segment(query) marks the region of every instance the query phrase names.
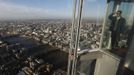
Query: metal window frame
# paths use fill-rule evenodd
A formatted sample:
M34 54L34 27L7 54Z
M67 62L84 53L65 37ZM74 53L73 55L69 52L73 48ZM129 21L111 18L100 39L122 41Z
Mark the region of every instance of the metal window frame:
M71 36L70 47L68 59L68 67L67 71L68 69L67 73L68 71L67 75L76 75L76 71L77 57L77 51L79 44L80 33L81 19L82 15L81 17L82 13L83 3L83 0L74 0L74 5L73 14L73 18L71 32ZM74 29L75 25L77 25L76 29L76 33L74 33ZM78 10L77 7L77 3L79 3L78 6ZM78 13L76 16L76 12L78 11ZM75 34L75 38L74 36ZM77 40L74 40L75 39Z

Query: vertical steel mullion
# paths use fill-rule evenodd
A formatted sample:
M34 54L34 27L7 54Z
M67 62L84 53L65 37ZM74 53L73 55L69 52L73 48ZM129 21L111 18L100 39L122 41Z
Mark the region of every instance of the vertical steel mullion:
M114 13L116 9L117 1L114 1L114 5L112 11L112 13Z
M121 4L121 2L118 2L116 6L116 13L119 9Z
M73 47L72 48L73 44L74 38L73 40L74 36L74 28L76 15L76 12L77 0L74 0L74 5L73 14L73 18L71 31L71 36L70 47L72 51Z
M70 71L72 64L71 63L72 59L70 59L70 55L72 54L74 43L73 45L74 38L73 40L74 34L74 27L76 15L76 12L77 0L74 0L74 4L73 13L73 19L72 23L71 34L70 47L68 58L68 64L67 75L70 75L71 71L70 73L71 69Z
M102 33L100 41L99 49L101 49L103 44L101 43L103 43L103 39L105 30L105 27L107 23L106 20L107 20L107 16L109 12L108 11L109 7L109 3L108 1L106 8L105 17L103 22Z
M76 35L75 47L74 52L74 59L72 69L72 75L75 75L76 71L76 67L77 61L76 63L77 59L77 53L79 42L80 31L81 21L82 12L83 0L79 0L79 4L78 13L78 24L77 22L78 25Z

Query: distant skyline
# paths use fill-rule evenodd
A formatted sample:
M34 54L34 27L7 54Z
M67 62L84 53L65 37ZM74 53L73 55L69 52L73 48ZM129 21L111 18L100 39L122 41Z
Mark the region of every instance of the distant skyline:
M4 20L21 19L39 19L60 18L72 18L73 6L73 0L0 0L0 20ZM91 18L101 17L101 19L104 15L105 8L106 2L106 0L84 0L84 7L83 16L86 17L93 17Z

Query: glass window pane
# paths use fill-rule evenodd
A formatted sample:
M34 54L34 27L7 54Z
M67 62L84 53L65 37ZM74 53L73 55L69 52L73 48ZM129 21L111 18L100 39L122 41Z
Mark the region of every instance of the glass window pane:
M117 54L121 56L124 56L124 53L119 51L121 48L121 50L123 49L127 51L128 50L127 48L129 47L130 37L129 38L131 31L130 33L133 24L134 16L134 3L132 2L133 3L127 2L122 2L118 4L119 3L114 3L114 1L110 1L108 4L108 9L106 17L106 23L104 29L104 33L102 45L102 47L101 45L102 49L106 50L110 49L113 53L113 51ZM122 54L119 54L120 53Z
M0 75L62 75L66 75L67 64L68 58L68 52L70 48L69 46L70 42L71 26L72 21L73 5L73 0L0 0Z
M85 53L91 50L95 50L99 49L100 41L102 31L102 27L104 16L105 18L106 4L106 0L82 0L84 1L83 3L82 18L80 30L80 35L79 44L78 53L82 54L82 53L86 52ZM96 61L96 59L82 60L78 60L81 59L82 55L81 54L78 58L77 66L78 64L77 69L78 73L80 73L80 75L93 75ZM88 53L87 56L88 58Z
M105 13L106 1L104 0L98 0L100 1L92 0L84 0L84 2L82 16L81 28L80 39L79 46L80 50L88 49L90 50L97 49L99 48L101 33L102 29L102 25Z

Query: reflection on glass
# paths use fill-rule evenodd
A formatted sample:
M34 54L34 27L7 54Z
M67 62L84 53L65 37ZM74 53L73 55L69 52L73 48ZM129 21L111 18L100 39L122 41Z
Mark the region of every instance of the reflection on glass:
M90 50L94 50L99 48L101 34L102 28L102 24L104 16L106 1L104 0L84 0L82 15L82 18L80 30L80 37L79 42L78 55L79 53L77 64L77 73L80 73L77 75L93 75L96 61L96 60L94 59L90 60L92 59L86 60L81 60L82 55L83 53L88 51Z
M91 50L98 49L99 48L101 33L102 27L102 23L104 16L106 1L101 0L97 1L84 0L83 10L82 15L81 30L79 42L79 49L82 50L89 49L87 50Z
M114 49L119 46L119 43L120 39L124 33L125 28L124 30L126 22L126 21L124 17L122 17L122 11L118 10L118 11L109 15L109 18L111 22L109 30L110 30L111 34L111 48Z
M115 51L122 49L122 50L125 49L126 51L129 45L129 40L128 38L130 37L128 37L133 24L134 12L134 3L124 2L120 2L122 3L117 4L112 1L111 1L107 4L109 5L108 8L106 18L107 16L106 21L106 23L104 31L103 40L101 48L104 49L112 49L112 51L113 51L117 50Z

